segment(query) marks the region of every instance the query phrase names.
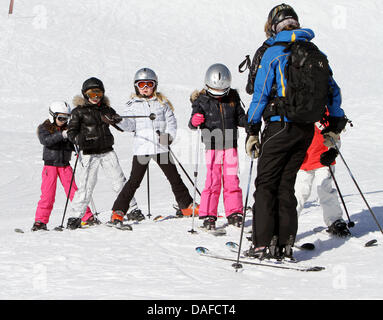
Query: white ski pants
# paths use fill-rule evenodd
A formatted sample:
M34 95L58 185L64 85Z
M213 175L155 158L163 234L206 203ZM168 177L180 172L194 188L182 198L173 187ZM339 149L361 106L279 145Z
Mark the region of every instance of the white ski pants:
M304 205L310 195L313 185L315 185L320 204L323 214L323 218L326 225L329 226L338 219L342 219L342 215L343 213L338 200L337 190L332 187L332 178L328 168L326 167L323 167L309 171L299 170L297 175L295 187L295 195L298 203L297 206L298 217L305 206ZM334 173L336 167L331 166Z
M99 167L101 166L105 172L105 175L110 178L114 192L118 194L124 186L126 179L117 157L115 151L111 151L106 153L100 154L83 155L81 151L81 165L79 162L78 169L79 169L76 173L76 181L78 189L73 198L71 205L74 216L79 217L83 216L90 201L97 182L97 178ZM132 207L136 205L136 201L134 197L129 205Z

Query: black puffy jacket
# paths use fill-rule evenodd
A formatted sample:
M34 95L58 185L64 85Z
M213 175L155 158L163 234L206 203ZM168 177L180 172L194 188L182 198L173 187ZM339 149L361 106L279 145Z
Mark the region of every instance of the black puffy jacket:
M190 99L192 103L192 112L191 117L196 113L202 113L205 117L205 122L200 126L202 135L202 139L207 149L224 149L237 148L238 131L238 127L244 127L247 122L247 118L240 99L238 92L231 88L229 92L225 97L219 99L209 96L206 90L198 91L193 92ZM196 129L191 123L191 118L189 122L189 128Z
M61 128L52 123L47 119L45 122L39 125L37 132L40 143L44 146L43 151L43 159L45 165L60 167L70 165L71 155L74 148L73 144L67 139L64 139L62 133Z
M113 150L114 138L109 128L109 124L101 120L101 115L113 116L117 112L110 106L108 98L105 96L99 105L93 105L80 96L76 96L73 101L75 108L72 112L70 121L68 127L68 136L69 140L78 145L84 154L99 154L108 152Z

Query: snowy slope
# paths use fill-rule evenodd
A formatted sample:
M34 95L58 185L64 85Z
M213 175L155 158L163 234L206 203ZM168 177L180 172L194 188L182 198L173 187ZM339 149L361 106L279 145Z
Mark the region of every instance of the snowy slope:
M381 245L364 249L363 244L374 237L381 243L382 237L343 164L339 158L336 174L348 208L356 225L352 230L353 237L346 240L330 238L325 232L314 233L313 228L324 225L314 191L300 219L298 243L315 242L316 250L312 252L296 251L296 256L304 264L326 266L326 270L318 273L303 273L246 266L242 272L236 274L230 263L199 257L193 249L201 245L230 256L224 247L226 241L239 241L240 230L228 229L227 236L218 238L202 233L190 235L192 219L172 220L155 223L148 219L134 226L134 232L122 232L102 226L86 230L16 234L14 228L30 229L40 194L42 148L36 136L36 128L47 116L49 101L65 98L69 103L73 96L80 93L81 84L87 77L96 76L103 80L113 106L118 112L133 91L132 78L137 69L146 66L153 68L159 75L159 88L174 103L179 127L178 136L172 148L189 173L193 172L197 137L186 128L190 110L189 94L196 88L202 88L204 72L214 62L223 62L232 70L234 87L239 89L243 100L247 106L251 98L244 91L247 75L237 73L237 67L247 53L251 55L264 39L263 26L269 10L280 1L222 0L167 1L47 0L16 0L13 16L7 16L7 1L0 7L0 138L0 204L0 299L381 299L383 280L379 267L383 262ZM379 160L383 154L380 136L381 115L383 32L379 23L383 5L380 0L357 0L313 1L296 0L288 2L297 10L302 26L313 28L317 35L314 41L328 56L337 81L342 89L344 111L355 124L343 136L342 153L381 224L383 224L382 165ZM152 214L174 214L172 190L154 163L150 168ZM115 197L108 179L100 169L94 200L102 220L107 221ZM126 175L131 171L131 134L113 131L116 141L115 148ZM56 201L49 225L51 229L60 224L65 203L63 188L58 186ZM249 168L249 161L241 146L241 185L245 194ZM145 179L136 196L141 208L147 212L147 187ZM205 171L201 147L201 158L198 185L203 188ZM245 132L241 131L240 146L244 144ZM251 226L251 216L245 225Z

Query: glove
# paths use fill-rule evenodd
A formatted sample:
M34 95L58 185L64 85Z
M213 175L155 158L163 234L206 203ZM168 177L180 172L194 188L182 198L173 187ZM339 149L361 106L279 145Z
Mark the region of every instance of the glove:
M104 113L106 114L102 114L101 117L102 121L103 121L108 124L113 126L122 121L122 117L117 114L112 114Z
M328 151L324 152L320 155L320 163L325 166L329 166L334 162L336 157L337 157L338 153L338 152L336 149L332 148L331 147Z
M323 134L324 140L324 145L329 148L334 148L336 144L336 142L339 140L340 134L339 132L338 134L331 131L330 132Z
M197 114L194 114L191 120L191 124L195 127L197 127L201 125L201 124L205 122L205 118L203 114L199 113L195 113Z
M161 133L159 136L159 142L161 145L168 146L172 143L172 138L170 134L166 133Z
M320 133L323 135L324 139L324 145L329 148L331 148L335 146L335 144L339 139L340 134L343 130L347 124L348 120L346 117L335 117L329 116L328 119L329 125Z
M253 157L255 159L259 157L259 150L260 146L259 139L258 135L247 135L246 140L246 144L245 146L246 152L249 157Z
M65 141L68 137L67 134L67 130L63 130L62 133L62 135Z

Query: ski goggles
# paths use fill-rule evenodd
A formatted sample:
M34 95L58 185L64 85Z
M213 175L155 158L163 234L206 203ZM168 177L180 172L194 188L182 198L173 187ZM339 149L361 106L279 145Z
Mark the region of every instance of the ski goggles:
M94 89L90 89L85 92L87 93L85 93L88 98L93 99L98 98L102 98L104 94L104 92L100 89L96 88Z
M57 120L61 122L65 122L69 121L70 117L70 116L59 115L58 117L57 115Z
M135 83L135 86L140 89L144 89L146 87L150 88L154 88L155 86L155 81L139 81Z

